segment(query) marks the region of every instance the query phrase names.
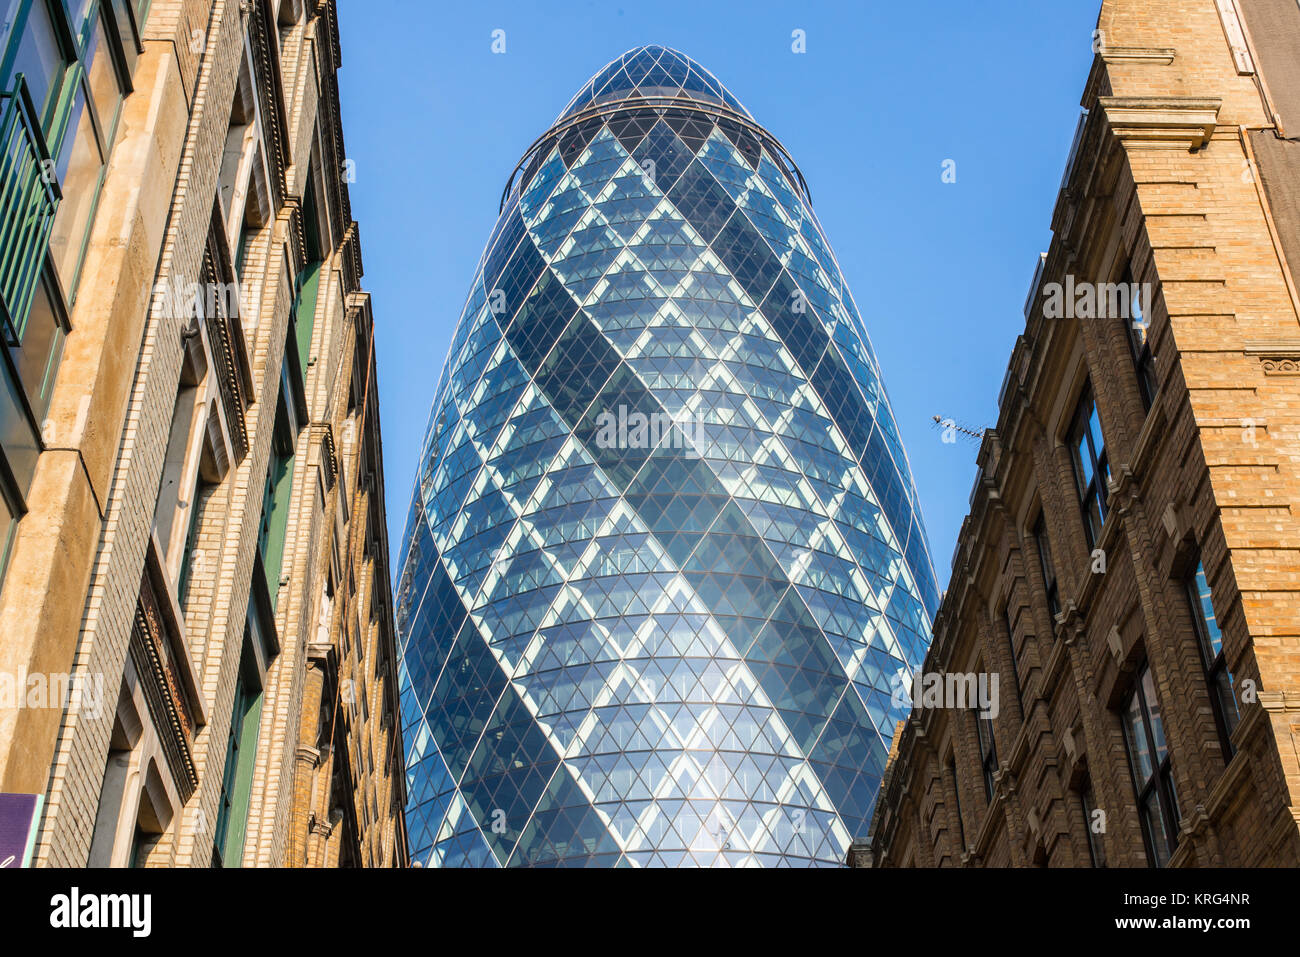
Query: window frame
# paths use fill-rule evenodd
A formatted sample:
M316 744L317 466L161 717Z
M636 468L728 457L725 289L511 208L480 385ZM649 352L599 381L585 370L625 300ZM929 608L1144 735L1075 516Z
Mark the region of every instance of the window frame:
M987 802L991 803L995 793L995 783L994 776L998 769L997 750L992 719L984 715L977 708L971 710L975 719L981 770Z
M50 78L50 84L43 102L38 104L33 100L40 133L48 145L53 131L52 122L59 114L58 106L62 101L71 71L79 61L79 30L73 31L66 7L56 0L21 0L21 6L14 18L10 34L5 39L5 47L0 54L0 79L7 90L14 79L15 58L21 45L21 38L28 30L32 8L38 4L42 5L50 22L57 48L62 60L62 66Z
M1156 738L1147 684L1156 695L1154 675L1148 662L1144 661L1135 674L1132 686L1124 700L1120 717L1139 819L1149 864L1154 867L1166 867L1178 847L1179 806L1172 774L1172 756L1163 732L1163 712L1156 701L1156 718L1160 723L1163 749ZM1139 780L1139 757L1129 717L1135 703L1142 728L1146 750L1152 770L1143 780ZM1150 822L1150 808L1153 802L1161 821L1166 841L1163 848L1158 845L1158 835L1152 833Z
M1038 554L1039 568L1043 578L1045 596L1049 613L1054 621L1061 611L1059 585L1059 580L1051 554L1050 537L1047 527L1045 510L1040 510L1031 532Z
M231 719L227 737L227 747L218 797L217 818L213 832L212 866L223 868L242 866L243 847L247 837L251 797L264 699L264 689L252 664L251 639L246 621L244 642L231 709Z
M1090 863L1093 868L1108 868L1104 841L1101 835L1093 831L1092 824L1092 815L1097 809L1093 787L1090 775L1084 777L1077 790L1083 811L1085 834L1089 852Z
M1197 635L1200 654L1217 729L1219 733L1225 764L1233 758L1235 750L1231 740L1232 733L1240 722L1240 710L1234 693L1235 681L1227 663L1222 632L1217 623L1217 611L1214 607L1212 590L1200 555L1183 581L1184 593ZM1218 649L1214 647L1214 637L1204 611L1204 601L1209 601L1211 611L1214 615L1214 630L1218 635ZM1231 721L1225 705L1225 699L1232 704ZM1201 581L1205 587L1204 594L1200 590Z
M1024 695L1020 678L1016 647L1015 633L1012 615L1012 606L1009 599L1007 603L1003 608L1003 617L1007 635L1007 646L1012 675L1018 703L1020 707L1022 720L1024 719Z
M73 123L73 105L80 94L99 156L99 169L90 193L85 220L63 292L68 311L75 305L88 247L120 123L125 100L132 90L122 38L117 28L116 17L104 7L115 0L91 0L83 23L75 28L75 56L68 66L50 117L51 122L57 119L58 130L48 143L49 153L55 158L56 170L61 163L65 146L75 153L80 125ZM107 54L110 58L113 77L117 85L118 98L111 117L102 116L90 82L92 62L84 59L92 37L97 29L103 29L103 45L96 48L95 55ZM61 175L59 186L65 195L55 216L55 226L68 201Z
M1082 391L1072 416L1068 433L1068 443L1084 529L1090 549L1096 547L1109 512L1109 485L1110 467L1107 444L1094 389L1089 381ZM1092 476L1085 482L1083 470L1082 450L1086 447L1088 455L1087 465ZM1099 452L1094 441L1092 424L1094 417L1101 445ZM1096 528L1093 528L1092 502L1097 504Z
M950 752L948 759L949 782L953 792L954 804L954 810L956 817L958 831L959 849L959 857L967 854L967 846L964 821L962 814L959 779L957 770L955 754Z
M1126 265L1122 281L1129 294L1129 315L1124 320L1126 337L1144 413L1149 413L1159 391L1159 380L1156 372L1155 357L1151 346L1150 331L1152 318L1142 313L1140 305L1141 296L1135 292L1136 283L1133 277L1130 266Z
M74 150L78 126L72 123L72 105L80 94L100 157L100 167L94 185L75 262L72 289L64 287L52 249L53 229L65 207L62 182L52 184L60 201L52 213L51 231L40 250L35 282L39 284L23 314L10 317L3 347L4 376L17 397L15 415L25 420L33 436L31 444L37 458L43 449L40 424L56 381L66 335L71 331L70 313L91 232L122 111L122 104L131 90L129 63L118 26L122 0L89 0L81 23L74 24L68 7L57 0L20 0L0 54L0 78L6 91L14 81L17 56L37 4L46 16L59 62L48 78L49 84L41 104L32 104L35 122L32 132L44 157L52 161L57 172L65 144ZM0 535L0 584L3 580L16 525L26 511L25 501L31 476L17 473L10 451L0 446L0 490L10 517ZM25 382L20 372L23 344L28 338L36 295L44 295L50 304L54 326L40 366L44 369L40 383ZM92 62L101 53L108 55L119 96L112 118L100 117L90 81ZM89 61L86 54L95 31L103 31ZM134 9L127 10L136 33L131 40L140 49Z
M263 495L256 549L264 570L266 585L272 610L276 608L280 580L283 574L283 559L292 504L298 427L283 382L277 402L273 430L271 455L264 480Z

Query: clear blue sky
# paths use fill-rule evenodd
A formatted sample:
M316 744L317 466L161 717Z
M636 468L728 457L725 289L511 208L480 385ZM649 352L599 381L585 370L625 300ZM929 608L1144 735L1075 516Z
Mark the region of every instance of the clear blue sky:
M586 80L608 61L633 46L655 42L674 47L708 67L789 150L809 183L815 207L868 327L920 491L940 586L944 586L975 471L975 443L943 444L931 416L941 413L973 428L995 423L997 395L1015 339L1024 327L1022 308L1038 253L1050 242L1049 220L1079 111L1100 0L936 0L791 3L687 0L490 3L482 0L341 0L343 58L340 79L345 140L356 174L350 200L361 229L366 286L374 296L390 541L395 563L429 407L456 320L497 213L502 187L520 155ZM807 53L791 52L794 29L805 31ZM495 29L506 31L506 53L490 50ZM943 163L955 160L956 183L942 182Z

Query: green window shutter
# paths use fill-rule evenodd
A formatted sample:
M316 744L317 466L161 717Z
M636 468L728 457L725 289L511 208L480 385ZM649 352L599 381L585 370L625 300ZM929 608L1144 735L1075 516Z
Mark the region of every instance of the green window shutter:
M264 498L259 543L269 593L273 609L276 602L283 556L292 486L294 455L290 453L275 455L268 469Z
M260 690L253 691L247 688L241 676L236 688L218 821L217 841L223 867L236 867L240 865L246 831L263 696Z
M305 384L306 372L310 358L310 351L319 286L321 266L321 262L313 262L306 266L298 279L298 291L295 309L295 324L297 348Z

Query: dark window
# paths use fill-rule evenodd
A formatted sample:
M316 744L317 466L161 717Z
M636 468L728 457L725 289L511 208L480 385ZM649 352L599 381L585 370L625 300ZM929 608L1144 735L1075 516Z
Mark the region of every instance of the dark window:
M105 1L3 0L5 9L0 27L0 115L5 132L5 159L0 175L5 233L0 240L5 265L0 290L0 349L10 353L0 359L0 571L4 570L7 548L21 515L40 446L39 426L48 408L68 327L67 308L73 297L122 103L129 81L117 18L123 11Z
M1129 299L1129 315L1125 319L1128 340L1144 408L1149 410L1154 400L1158 385L1149 335L1151 317L1146 314L1140 287L1133 281L1131 273L1125 270L1124 283Z
M65 336L70 328L56 284L47 267L36 284L25 321L15 329L16 344L9 347L26 398L36 421L43 421L48 411Z
M950 758L949 765L950 784L952 789L960 845L958 854L964 854L966 850L966 841L960 800L958 778L956 768L955 758Z
M257 546L265 573L268 592L273 608L277 599L292 490L296 436L291 412L286 401L286 390L282 383L275 419L271 458L266 475Z
M1046 527L1045 514L1041 513L1034 527L1033 533L1043 577L1049 611L1053 618L1061 611L1057 578L1051 554L1050 543Z
M1217 623L1210 590L1202 562L1198 561L1194 573L1187 578L1185 586L1202 653L1212 705L1221 739L1225 761L1230 760L1233 754L1231 736L1239 721L1240 715L1234 692L1234 682L1226 662L1221 631Z
M247 826L255 757L263 699L249 659L247 630L235 692L215 828L212 866L217 867L240 867Z
M67 46L67 26L57 18L46 0L32 0L27 7L25 20L14 24L20 32L18 43L11 48L5 72L5 87L9 88L13 77L22 73L34 107L42 123L43 130L48 134L47 118L53 95L57 93L71 59ZM60 10L58 16L67 17Z
M193 560L200 523L199 518L202 512L203 503L212 492L213 486L199 479L191 498L187 532L182 555L182 561L177 583L177 599L183 607L187 597L193 568Z
M977 710L975 716L979 745L982 775L987 800L992 801L994 793L994 775L998 767L996 749L991 718L982 712Z
M1122 718L1126 743L1148 859L1153 866L1166 866L1177 845L1178 806L1171 770L1171 761L1164 735L1162 717L1151 670L1145 663L1140 670L1134 686L1124 706Z
M1099 417L1091 387L1087 387L1077 407L1069 438L1069 443L1074 466L1084 523L1090 548L1096 545L1107 513L1108 482L1110 475L1108 458Z
M60 130L51 134L50 144L62 197L49 239L50 252L70 302L74 302L82 264L118 124L121 104L128 86L115 30L111 36L105 18L92 10L74 82L58 117Z
M1015 635L1010 604L1004 610L1004 616L1007 638L1007 645L1013 680L1017 696L1017 700L1020 704L1023 716L1023 693L1018 670Z
M13 511L9 505L5 495L0 494L0 581L3 581L9 555L9 548L13 539L13 532L17 523Z
M1085 831L1087 837L1091 866L1095 868L1103 868L1107 866L1105 847L1102 837L1104 828L1104 811L1099 814L1090 778L1084 780L1079 792L1083 810Z

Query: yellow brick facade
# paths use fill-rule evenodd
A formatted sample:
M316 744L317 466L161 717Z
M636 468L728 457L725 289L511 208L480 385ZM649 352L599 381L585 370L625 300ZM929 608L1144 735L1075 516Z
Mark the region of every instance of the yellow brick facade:
M1300 177L1300 8L1267 0L1104 0L1097 25L1096 58L1081 101L1086 113L1052 218L1053 237L1026 304L1026 327L1010 359L997 426L983 437L974 493L924 669L925 673L997 673L1002 691L990 749L971 708L919 707L899 728L869 837L854 847L849 863L860 866L1294 866L1300 862L1300 310L1295 281L1300 235L1294 196ZM1138 372L1141 356L1124 317L1053 317L1045 312L1051 283L1120 283L1151 292L1146 338L1155 364L1148 410ZM1109 463L1105 519L1090 540L1074 458L1074 415L1091 389ZM1212 662L1187 585L1202 566L1240 721L1219 726ZM1148 777L1134 740L1168 763ZM1155 794L1168 796L1169 818L1143 816ZM1128 721L1142 702L1160 724ZM1048 583L1054 570L1059 613L1053 614Z
M359 230L351 215L336 75L341 51L335 5L317 0L153 0L131 43L134 62L88 245L25 513L18 522L0 593L0 665L6 674L70 675L102 683L102 702L0 708L0 791L42 795L34 864L60 866L406 866L404 798L371 301L363 289ZM201 295L197 311L171 293L194 285Z

